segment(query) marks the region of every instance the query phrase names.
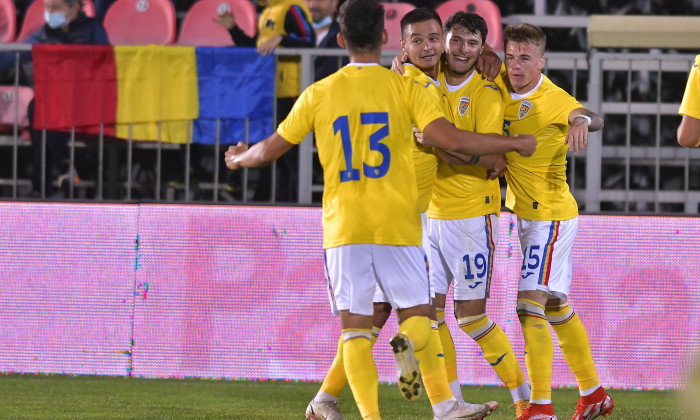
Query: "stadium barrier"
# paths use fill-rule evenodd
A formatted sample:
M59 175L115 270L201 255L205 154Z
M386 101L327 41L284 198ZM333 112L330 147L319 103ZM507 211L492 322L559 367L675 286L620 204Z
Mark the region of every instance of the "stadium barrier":
M588 148L577 156L570 154L567 169L569 184L583 212L676 212L698 214L700 202L700 149L681 149L675 141L675 131L679 121L677 110L694 55L655 52L645 53L612 53L593 50L589 53L548 53L545 73L556 83L581 100L584 105L604 115L607 123L603 131L591 134ZM211 180L205 187L212 189L211 202L217 202L229 184L243 191L239 198L227 197L229 201L247 203L251 197L249 170L243 171L242 180L223 183L219 180L223 150L220 146L243 140L247 142L256 141L246 134L234 138L218 134L211 150L214 165ZM152 197L144 200L169 201L175 200L174 188L171 184L162 188L160 153L167 148L185 149L186 161L183 169L185 181L179 188L183 191L183 201L192 201L192 187L189 182L189 144L179 145L137 142L137 147L152 147L156 153L156 173ZM313 181L314 146L310 135L299 147L299 165L298 204L318 203L323 186ZM277 49L276 56L301 56L302 87L312 84L314 58L320 56L344 56L346 52L339 50ZM19 141L16 133L2 143L13 147L12 178L2 180L1 185L12 185L11 197L17 199L19 186L27 182L17 178L17 145L27 143ZM127 141L126 179L121 184L125 190L120 199L132 200L131 191L135 184L131 157L132 143ZM101 165L97 179L86 188L95 188L94 197L99 200L102 196L104 176ZM27 50L28 45L0 45L0 50ZM383 51L382 64L389 65L396 52ZM98 152L100 163L104 154L101 148ZM273 189L272 202L276 202Z
M338 320L331 315L323 272L321 212L320 208L141 204L22 203L0 202L2 242L0 273L0 372L82 374L151 377L182 377L305 380L321 381L332 361L340 332ZM700 346L700 265L694 263L700 244L700 217L583 216L573 251L573 284L570 302L587 328L598 372L605 386L640 389L682 389L693 369L694 354ZM524 363L524 342L515 310L517 285L522 259L513 214L500 214L494 273L488 312L510 338L519 361ZM457 347L459 373L462 383L496 385L500 382L475 343L448 318ZM387 339L398 329L394 318L387 323L374 350L381 381L395 381L395 369ZM553 383L557 386L576 385L559 349L555 345Z

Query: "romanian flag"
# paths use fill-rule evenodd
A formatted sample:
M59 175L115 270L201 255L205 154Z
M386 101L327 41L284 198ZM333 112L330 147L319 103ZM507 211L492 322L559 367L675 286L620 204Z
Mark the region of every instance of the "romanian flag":
M201 48L174 46L106 46L46 45L36 44L32 46L35 80L35 128L62 131L75 127L78 132L96 133L102 123L106 135L137 140L161 140L166 142L183 143L192 139L196 142L214 144L218 124L221 144L234 143L244 139L247 124L250 141L257 141L272 133L272 119L274 95L274 57L261 57L252 49L224 48Z

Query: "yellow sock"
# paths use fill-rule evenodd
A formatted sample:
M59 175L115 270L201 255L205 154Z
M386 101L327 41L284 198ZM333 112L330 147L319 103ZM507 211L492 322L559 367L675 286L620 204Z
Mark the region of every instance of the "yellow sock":
M414 352L418 352L426 346L431 336L430 318L423 316L414 316L407 319L399 325L399 332L405 335L412 343L414 347Z
M444 319L444 309L436 308L439 335L443 348L444 360L448 382L451 383L458 380L456 355L456 351L453 339Z
M531 395L531 402L539 404L551 404L551 384L553 353L553 340L545 317L544 306L526 299L518 299L517 312L525 340L526 363L532 388Z
M343 348L344 342L342 334L338 343L337 352L330 368L325 377L320 389L320 391L324 392L338 398L343 389L347 383L347 377L345 371L343 353Z
M367 329L344 329L342 334L344 342L342 351L345 371L359 411L363 419L380 419L378 401L378 373L372 357L371 346L371 330Z
M432 330L427 345L421 350L416 352L416 357L420 362L419 366L427 395L433 405L447 400L453 397L451 389L446 376L442 345L440 339L440 333L436 330Z
M516 389L525 383L524 374L516 358L510 342L501 328L496 324L485 314L475 316L465 317L458 320L461 329L474 339L481 348L485 358L489 363L509 390Z
M600 384L591 353L590 345L585 328L577 314L573 311L567 302L563 307L546 309L545 313L548 321L557 335L559 344L566 361L575 376L580 390L583 391L593 388Z

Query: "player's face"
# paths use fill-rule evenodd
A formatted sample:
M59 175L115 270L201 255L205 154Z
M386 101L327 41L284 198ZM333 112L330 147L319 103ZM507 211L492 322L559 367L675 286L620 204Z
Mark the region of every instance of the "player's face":
M539 81L542 69L545 62L545 58L540 48L533 44L529 43L517 43L509 40L505 48L505 66L511 87L515 93L526 93L533 89Z
M443 49L443 41L442 28L435 19L427 21L410 24L405 28L401 41L402 45L402 49L408 56L411 63L420 69L425 72L432 70L438 65Z
M445 40L445 50L448 70L453 73L461 76L469 74L475 68L477 60L483 48L483 44L481 35L478 31L474 33L459 25L455 25L446 35Z
M309 9L312 19L313 23L318 23L327 16L331 15L333 10L334 0L306 0L306 3Z

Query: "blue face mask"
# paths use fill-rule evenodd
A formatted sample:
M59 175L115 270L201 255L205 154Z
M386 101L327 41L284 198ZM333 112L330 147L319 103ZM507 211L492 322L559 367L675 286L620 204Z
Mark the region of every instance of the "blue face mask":
M313 28L316 29L322 28L331 24L332 20L330 16L326 16L326 17L321 20L322 21L312 23Z
M65 14L61 12L57 12L51 13L45 10L44 15L45 20L49 27L55 29L63 27L67 24L67 20Z

